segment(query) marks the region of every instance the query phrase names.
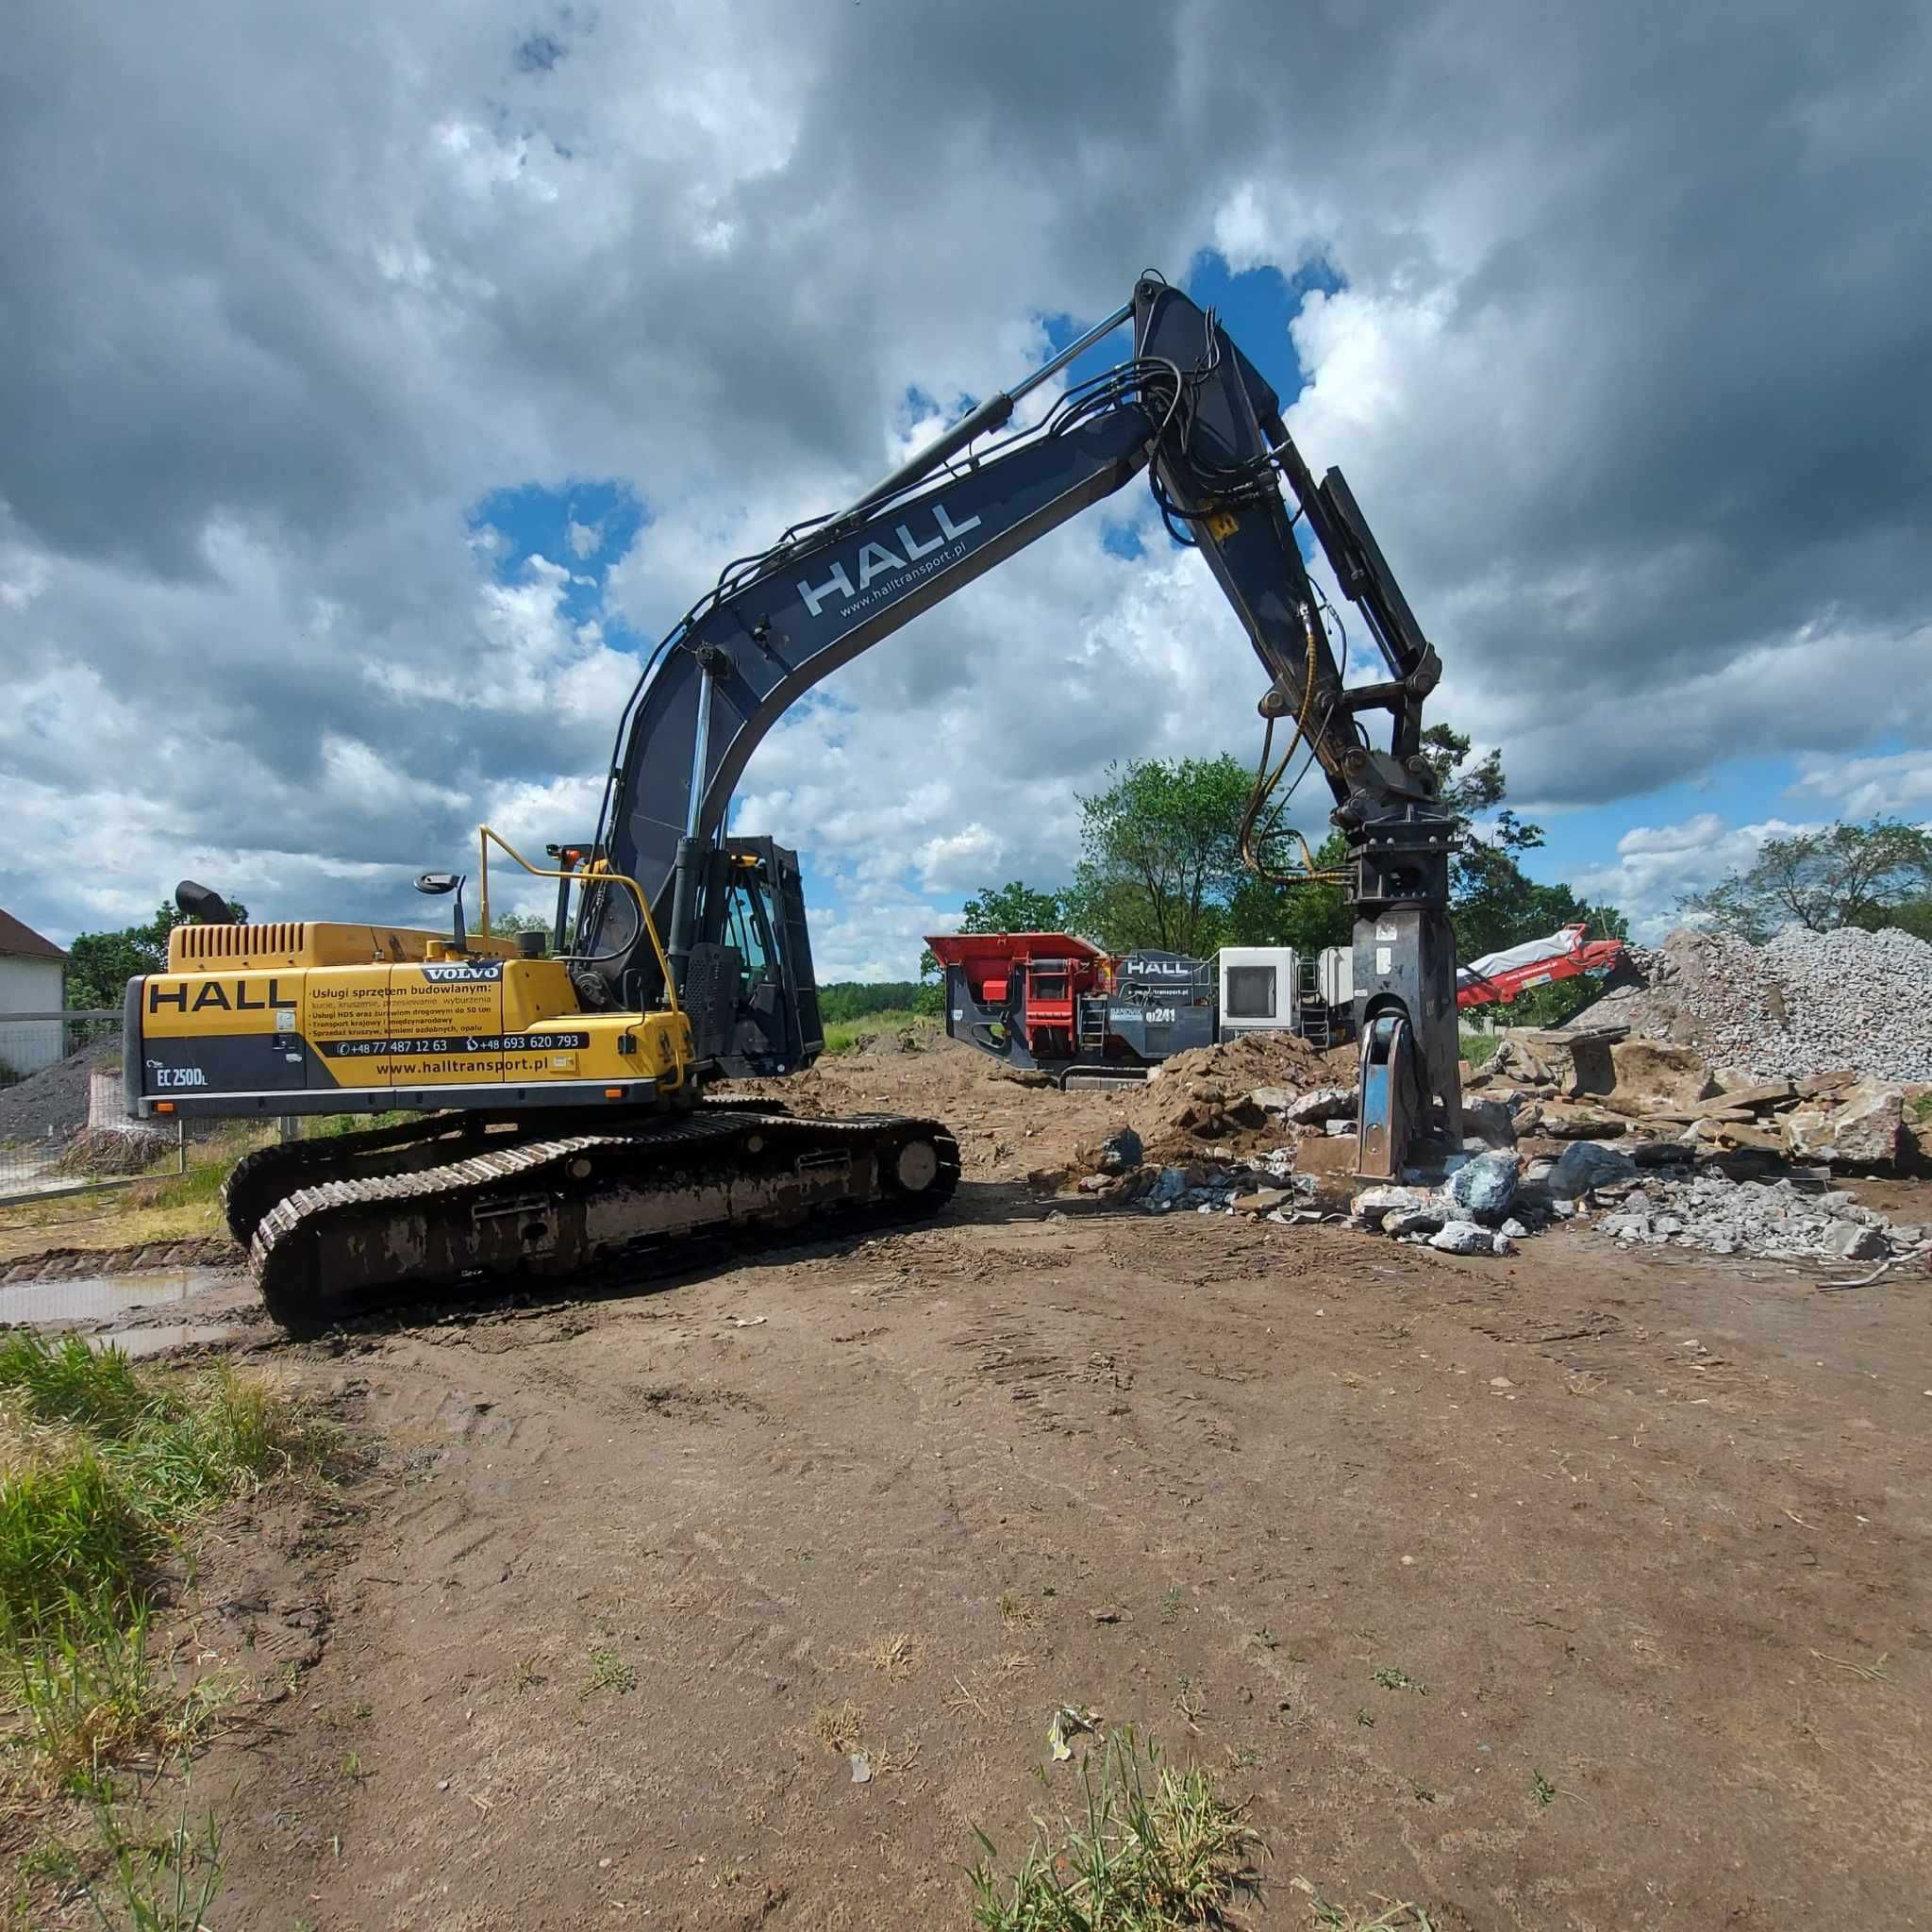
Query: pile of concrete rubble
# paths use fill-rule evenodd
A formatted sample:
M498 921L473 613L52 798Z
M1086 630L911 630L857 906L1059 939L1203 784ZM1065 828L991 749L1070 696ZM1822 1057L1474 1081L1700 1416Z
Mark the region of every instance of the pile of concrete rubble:
M1242 1153L1229 1145L1201 1144L1186 1156L1148 1158L1140 1135L1127 1125L1089 1150L1082 1192L1117 1196L1150 1213L1249 1215L1287 1224L1336 1218L1457 1255L1509 1255L1517 1242L1557 1223L1581 1217L1620 1242L1794 1258L1884 1260L1932 1248L1924 1228L1892 1225L1831 1184L1831 1169L1879 1175L1932 1166L1932 1124L1917 1118L1922 1088L1861 1077L1853 1069L1762 1079L1714 1072L1697 1050L1670 1042L1622 1039L1614 1031L1511 1034L1484 1069L1465 1069L1465 1146L1388 1186L1355 1179L1354 1090L1342 1087L1256 1090L1241 1108L1273 1123L1274 1145Z
M1683 927L1672 933L1656 952L1632 951L1642 984L1618 989L1587 1009L1574 1024L1587 1031L1618 1024L1637 1036L1697 1047L1713 1067L1758 1080L1798 1077L1816 1068L1849 1068L1863 1077L1904 1082L1932 1080L1932 945L1896 928L1871 932L1849 928L1820 934L1791 925L1761 947L1737 938Z

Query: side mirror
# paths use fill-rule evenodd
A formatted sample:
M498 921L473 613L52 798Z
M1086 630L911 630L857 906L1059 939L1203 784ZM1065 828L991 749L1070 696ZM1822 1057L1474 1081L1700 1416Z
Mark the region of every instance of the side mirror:
M418 875L414 889L426 895L439 896L454 893L455 897L453 911L453 941L455 951L468 952L468 939L462 894L466 875L450 873L426 872Z

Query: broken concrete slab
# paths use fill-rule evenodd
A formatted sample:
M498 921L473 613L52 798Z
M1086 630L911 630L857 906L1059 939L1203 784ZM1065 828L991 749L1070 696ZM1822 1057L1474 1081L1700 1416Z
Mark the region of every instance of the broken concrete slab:
M1447 1223L1429 1238L1427 1244L1438 1251L1464 1255L1494 1253L1497 1237L1473 1221L1453 1221Z
M1354 1195L1351 1211L1359 1219L1379 1224L1383 1217L1391 1212L1423 1210L1438 1203L1433 1191L1425 1188L1394 1184L1375 1184L1362 1189Z
M1335 1086L1311 1090L1290 1102L1282 1110L1288 1120L1298 1124L1311 1124L1341 1120L1353 1120L1357 1115L1358 1105L1357 1089L1351 1087Z
M1541 1108L1537 1130L1544 1136L1557 1139L1615 1139L1626 1132L1629 1123L1624 1117L1595 1107L1575 1107L1545 1102Z
M1385 1216L1381 1223L1383 1232L1397 1238L1412 1235L1428 1235L1440 1230L1447 1222L1447 1210L1439 1207L1397 1210Z
M1841 1258L1849 1260L1882 1259L1890 1250L1886 1235L1876 1228L1847 1222L1841 1228L1827 1239L1829 1247Z
M1903 1087L1876 1081L1853 1083L1819 1104L1802 1106L1784 1117L1782 1149L1794 1159L1874 1171L1890 1171L1897 1168L1904 1129Z
M1737 1087L1726 1087L1717 1098L1708 1105L1713 1107L1755 1109L1779 1107L1796 1097L1797 1084L1788 1078Z
M1463 1120L1466 1133L1476 1138L1489 1149L1513 1146L1517 1137L1516 1118L1502 1099L1466 1096L1463 1105Z
M1331 1175L1347 1175L1356 1173L1358 1159L1358 1141L1355 1135L1319 1136L1310 1134L1300 1140L1296 1147L1295 1167L1300 1173Z
M1291 1191L1285 1189L1263 1187L1250 1192L1235 1194L1227 1204L1238 1213L1262 1214L1280 1208L1291 1199Z

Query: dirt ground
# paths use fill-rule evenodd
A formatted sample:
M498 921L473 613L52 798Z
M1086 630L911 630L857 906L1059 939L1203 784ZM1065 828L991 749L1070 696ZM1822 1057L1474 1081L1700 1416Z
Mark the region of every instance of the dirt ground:
M263 1339L256 1354L328 1400L377 1460L332 1504L275 1500L225 1522L190 1604L201 1655L267 1687L194 1774L228 1821L220 1928L963 1925L979 1829L1016 1863L1039 1816L1078 1804L1078 1765L1048 1761L1047 1722L1061 1702L1141 1728L1244 1801L1268 1850L1247 1924L1311 1926L1315 1901L1418 1901L1438 1928L1932 1925L1924 1881L1932 1807L1932 1338L1924 1279L1830 1295L1783 1266L1617 1251L1574 1228L1528 1243L1515 1259L1461 1260L1345 1231L1057 1203L1014 1178L1119 1113L1114 1095L1066 1098L965 1073L940 1054L845 1058L791 1097L946 1113L962 1129L967 1178L943 1220L850 1247L820 1243L602 1298L476 1307L295 1348ZM1891 1186L1887 1206L1932 1221L1925 1188Z

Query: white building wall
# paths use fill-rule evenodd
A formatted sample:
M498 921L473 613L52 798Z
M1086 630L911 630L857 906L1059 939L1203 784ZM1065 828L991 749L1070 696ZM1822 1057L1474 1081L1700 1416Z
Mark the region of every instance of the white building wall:
M0 958L0 1061L23 1077L62 1058L62 1028L59 1023L11 1023L8 1015L27 1012L58 1012L63 1007L64 969L58 960L8 957Z

